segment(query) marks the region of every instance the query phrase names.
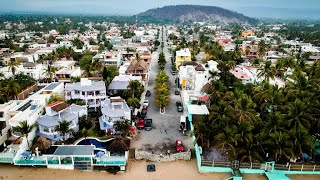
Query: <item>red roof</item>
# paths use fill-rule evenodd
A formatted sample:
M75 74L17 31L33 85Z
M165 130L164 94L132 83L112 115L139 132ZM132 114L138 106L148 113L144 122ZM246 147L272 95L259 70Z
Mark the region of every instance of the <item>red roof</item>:
M53 107L57 105L63 103L59 101L55 101L57 102L54 102L50 104L46 105L49 107Z
M209 97L205 96L203 96L198 99L201 101L208 101L209 99Z

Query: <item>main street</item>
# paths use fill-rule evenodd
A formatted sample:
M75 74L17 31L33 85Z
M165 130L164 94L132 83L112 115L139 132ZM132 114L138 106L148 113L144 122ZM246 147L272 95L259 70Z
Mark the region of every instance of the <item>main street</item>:
M157 153L164 153L168 150L174 153L175 147L175 142L178 138L183 141L186 149L193 148L193 143L191 137L187 135L183 135L179 130L180 120L180 116L184 114L177 112L175 102L181 100L179 95L175 95L174 92L177 88L175 84L175 76L171 75L170 71L171 67L170 53L168 49L167 38L166 32L164 27L163 38L164 46L163 51L165 55L167 62L165 69L166 72L169 77L169 83L171 95L170 96L170 103L166 108L164 114L160 114L159 107L156 106L155 101L155 95L154 90L155 84L155 80L158 73L158 58L161 51L161 45L158 50L152 54L152 60L150 66L150 76L149 81L146 89L151 91L151 96L145 98L149 100L149 104L147 117L153 120L153 129L150 131L138 130L137 136L133 139L132 143L131 148L136 148L154 152ZM160 37L159 39L161 43L162 37L162 31L160 31ZM145 96L143 94L142 100Z

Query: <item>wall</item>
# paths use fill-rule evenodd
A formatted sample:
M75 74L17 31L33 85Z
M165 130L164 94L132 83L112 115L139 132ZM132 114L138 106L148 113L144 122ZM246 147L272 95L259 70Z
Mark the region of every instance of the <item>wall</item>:
M19 100L23 100L27 98L30 92L32 92L37 88L36 84L33 85L27 88L17 95L17 99Z
M151 161L158 162L167 162L179 160L190 160L191 158L191 151L176 153L175 153L168 155L162 155L154 154L141 150L136 149L135 152L135 159L139 160L144 159Z

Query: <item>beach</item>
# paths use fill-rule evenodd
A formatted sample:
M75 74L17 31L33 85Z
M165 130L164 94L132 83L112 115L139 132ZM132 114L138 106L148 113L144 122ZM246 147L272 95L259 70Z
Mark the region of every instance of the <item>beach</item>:
M230 176L230 174L220 173L214 173L200 174L197 170L196 160L188 161L181 161L166 163L154 163L156 166L156 172L146 172L146 166L151 162L130 160L125 173L119 173L115 175L107 172L91 171L69 170L56 170L44 168L22 167L15 166L11 165L0 164L0 180L22 179L25 180L58 180L62 179L75 180L87 180L93 179L98 180L102 179L115 180L184 180L222 180ZM243 179L248 180L266 180L267 178L263 175L249 175L247 174L243 176ZM293 179L315 180L320 178L320 176L294 176Z

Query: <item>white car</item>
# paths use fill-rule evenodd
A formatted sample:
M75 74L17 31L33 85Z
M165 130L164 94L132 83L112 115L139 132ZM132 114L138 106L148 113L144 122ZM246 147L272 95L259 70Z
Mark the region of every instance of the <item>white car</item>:
M143 105L143 106L147 106L148 108L149 104L149 100L144 100Z

